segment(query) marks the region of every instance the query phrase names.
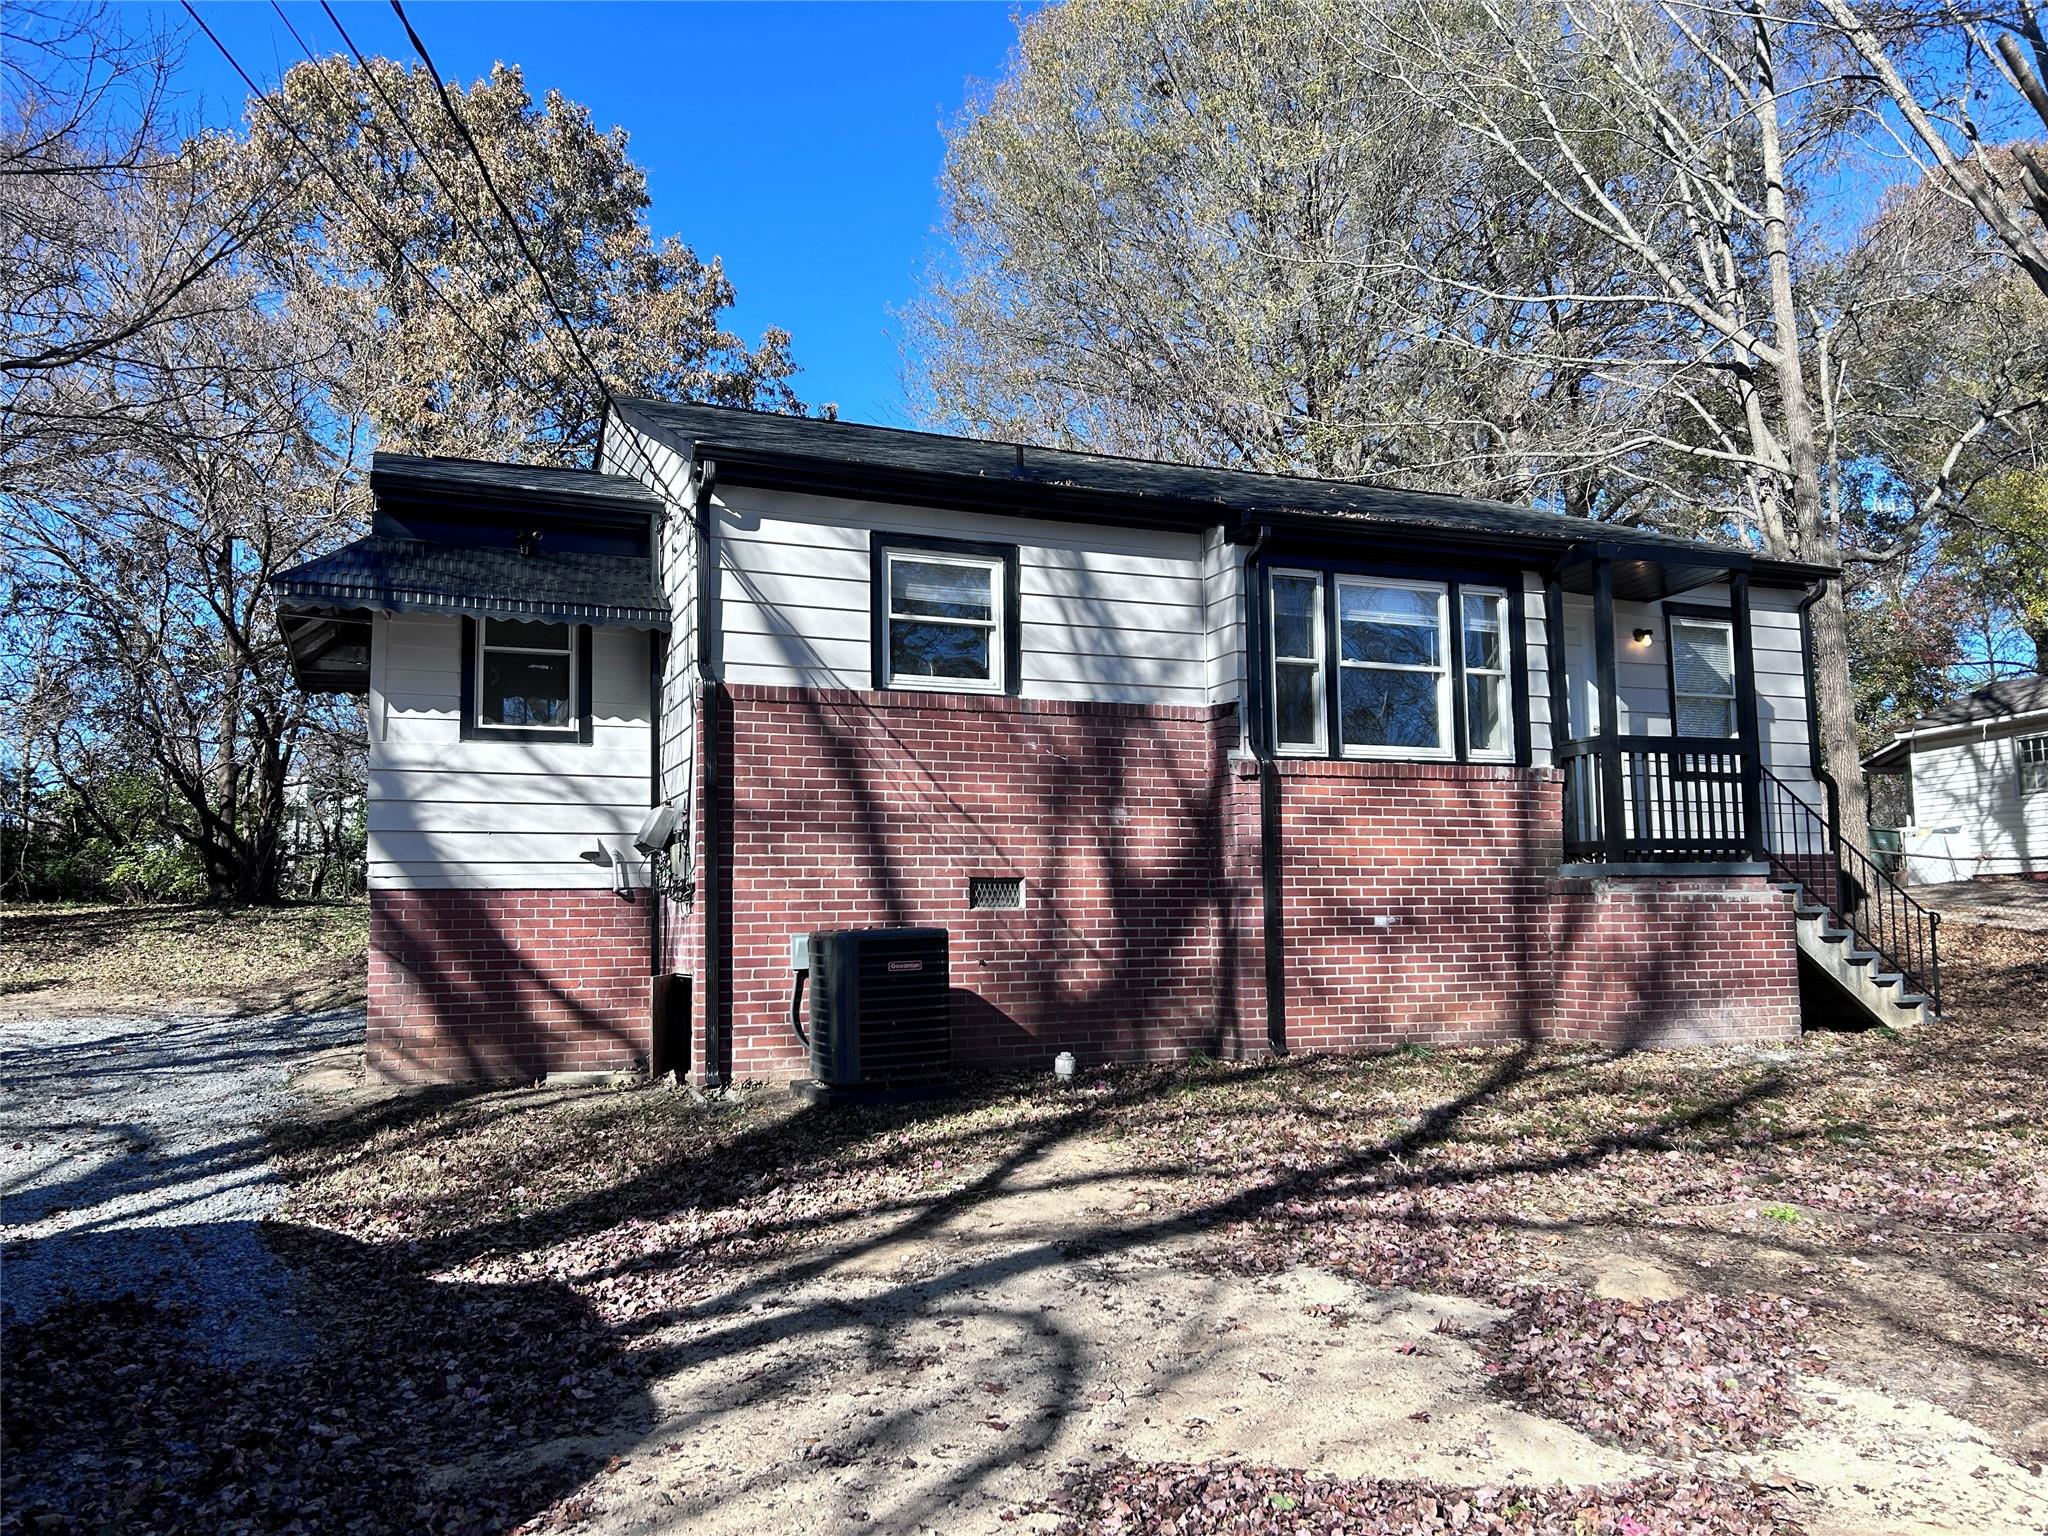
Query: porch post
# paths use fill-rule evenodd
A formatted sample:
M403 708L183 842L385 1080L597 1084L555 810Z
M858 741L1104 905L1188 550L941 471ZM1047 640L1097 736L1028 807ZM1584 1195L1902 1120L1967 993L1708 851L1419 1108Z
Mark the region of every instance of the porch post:
M1759 718L1753 657L1749 571L1736 569L1730 577L1736 696L1737 732L1742 762L1742 809L1745 845L1752 860L1764 858L1766 847L1762 810L1762 787Z
M1593 559L1595 636L1599 722L1603 832L1607 861L1611 864L1624 862L1626 831L1623 819L1622 759L1618 725L1618 697L1611 557L1601 553Z

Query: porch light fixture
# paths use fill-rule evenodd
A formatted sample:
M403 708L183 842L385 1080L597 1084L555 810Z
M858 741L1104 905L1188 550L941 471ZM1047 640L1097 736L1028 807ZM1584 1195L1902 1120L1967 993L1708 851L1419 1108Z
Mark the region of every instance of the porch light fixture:
M1637 645L1646 647L1650 645L1654 637L1654 633L1652 629L1645 627L1639 627L1633 630L1633 640Z

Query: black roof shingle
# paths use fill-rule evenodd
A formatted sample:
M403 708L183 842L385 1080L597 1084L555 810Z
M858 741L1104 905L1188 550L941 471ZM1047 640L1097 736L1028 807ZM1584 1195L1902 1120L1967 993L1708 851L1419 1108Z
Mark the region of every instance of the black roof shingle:
M282 573L272 580L283 607L401 612L463 612L493 616L668 630L670 612L653 584L650 561L640 556L538 552L527 556L514 549L469 547L373 535Z
M1220 519L1228 515L1330 518L1482 536L1541 539L1562 546L1593 539L1682 551L1703 549L1700 542L1648 529L1575 520L1560 514L1483 499L1332 480L1183 465L844 422L642 398L620 401L621 411L682 444L701 443L707 455L735 454L836 464L889 474L1009 487L1019 491L1062 492L1150 503Z

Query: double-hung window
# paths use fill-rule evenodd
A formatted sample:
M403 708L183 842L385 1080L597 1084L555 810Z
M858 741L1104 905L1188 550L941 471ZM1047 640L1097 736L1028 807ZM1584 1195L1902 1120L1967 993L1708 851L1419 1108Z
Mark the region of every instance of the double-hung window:
M2048 734L2020 738L2017 743L2017 753L2021 794L2048 792Z
M1737 732L1734 630L1730 620L1673 615L1669 620L1669 647L1672 686L1674 734L1681 737L1733 737Z
M587 627L554 622L484 617L464 620L464 737L501 737L511 739L589 741L591 720L589 704L590 633Z
M1276 571L1271 578L1272 689L1276 750L1292 755L1322 755L1326 749L1326 716L1323 677L1323 585L1321 575L1311 572Z
M1508 760L1514 756L1509 634L1511 608L1505 590L1461 586L1462 631L1461 636L1466 736L1469 756L1481 760Z
M878 538L871 550L874 570L874 686L879 688L998 693L1016 690L1016 566L1014 550L949 541Z
M1416 757L1453 755L1447 586L1372 578L1339 577L1337 581L1340 738L1346 755Z

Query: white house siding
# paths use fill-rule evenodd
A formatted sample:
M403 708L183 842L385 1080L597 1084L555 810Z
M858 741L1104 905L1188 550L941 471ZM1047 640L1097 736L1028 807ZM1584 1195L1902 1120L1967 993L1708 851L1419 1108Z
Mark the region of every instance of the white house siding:
M612 872L579 856L600 842L638 867L626 849L648 803L650 757L648 633L597 627L592 640L592 742L514 742L461 739L461 621L453 615L379 615L374 619L367 812L369 881L372 888L606 888Z
M1244 638L1244 548L1230 542L1221 526L1208 530L1203 543L1203 582L1206 632L1205 647L1208 702L1212 705L1230 703L1245 708L1247 671Z
M2032 874L2048 871L2048 790L2022 796L2018 780L2018 740L2025 735L2048 733L2048 721L2036 721L2023 728L1976 727L1914 745L1911 760L1913 824L1904 834L1911 880L1917 883L1970 879L1983 875Z
M654 536L658 584L670 604L672 629L667 637L662 680L661 751L661 795L687 810L691 788L695 730L697 579L695 532L692 517L694 498L687 459L664 439L641 431L631 420L614 415L607 421L600 471L634 477L663 496L666 510L656 521Z
M1780 778L1810 782L1809 729L1798 604L1803 592L1773 588L1751 588L1751 642L1757 689L1759 726L1765 766ZM1672 729L1667 626L1662 603L1615 602L1616 655L1620 730L1668 735ZM1590 735L1598 726L1592 598L1568 593L1565 598L1566 647L1571 676L1570 703L1574 736ZM1681 606L1726 607L1731 599L1726 583L1717 583L1670 600ZM1632 642L1637 628L1651 629L1652 641L1646 648Z
M1524 575L1524 647L1528 692L1532 762L1540 766L1552 762L1553 738L1551 714L1549 650L1543 577L1533 572Z
M1211 697L1209 603L1201 535L984 515L733 486L718 490L716 528L722 622L715 643L726 683L864 689L872 687L869 536L875 530L1018 545L1021 598L1021 688L1025 697L1162 705L1204 705Z

